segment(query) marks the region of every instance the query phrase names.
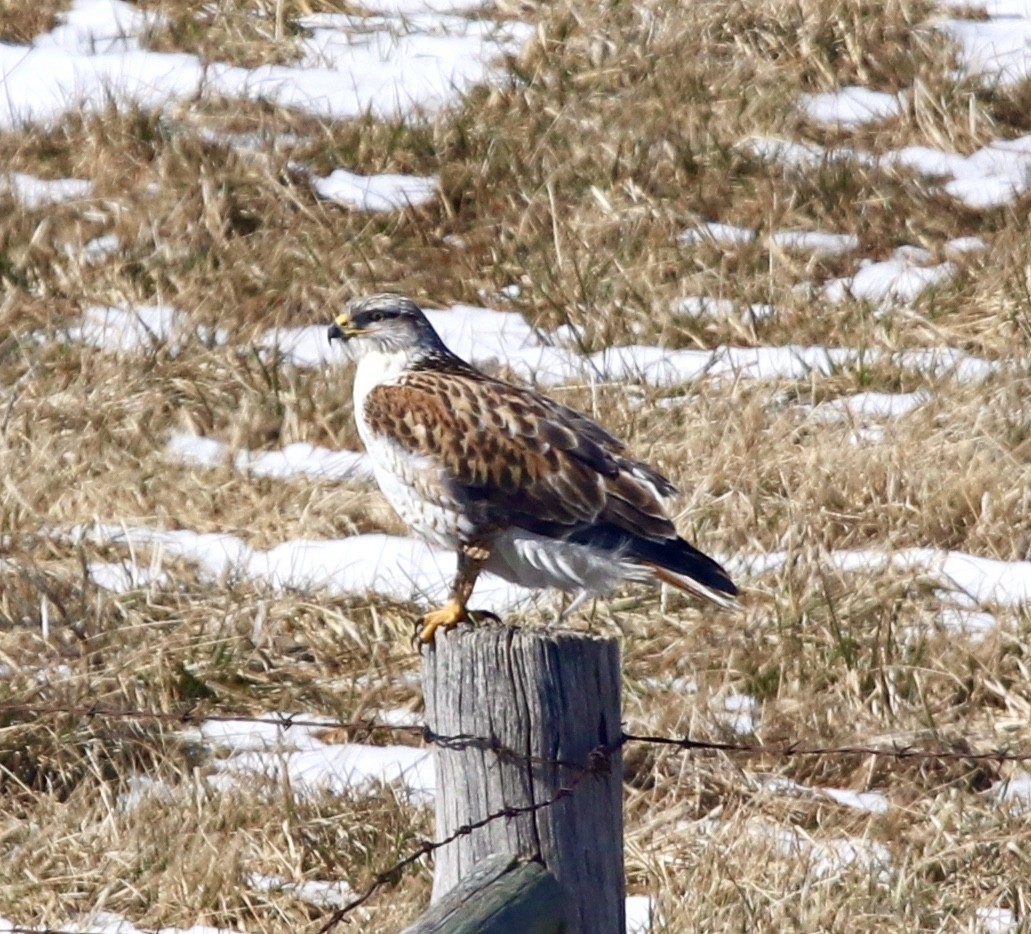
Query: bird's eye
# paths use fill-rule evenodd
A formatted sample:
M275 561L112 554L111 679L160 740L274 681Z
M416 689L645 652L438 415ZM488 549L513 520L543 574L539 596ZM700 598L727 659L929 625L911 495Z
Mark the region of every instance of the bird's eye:
M380 322L384 320L386 316L384 312L380 311L374 311L370 313L369 318L373 322Z

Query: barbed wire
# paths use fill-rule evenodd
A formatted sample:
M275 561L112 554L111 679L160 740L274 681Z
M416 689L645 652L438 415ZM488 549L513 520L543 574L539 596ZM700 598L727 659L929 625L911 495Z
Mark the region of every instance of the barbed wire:
M426 724L394 724L368 719L345 720L280 713L260 715L205 712L196 707L175 711L156 711L108 708L101 705L31 704L0 704L0 717L9 714L26 716L67 715L87 720L106 719L166 722L184 726L199 726L206 722L221 723L238 722L276 726L288 732L292 728L348 731L372 736L378 734L409 735L430 745L453 749L475 747L521 762L582 771L584 766L564 760L535 756L505 747L494 738L465 734L446 735L436 733ZM692 737L637 733L623 731L619 745L635 743L674 747L688 751L722 753L761 757L790 758L860 755L903 760L908 759L983 762L1031 762L1031 751L996 749L973 751L958 749L929 749L911 745L878 746L867 744L850 744L833 746L809 745L797 742L754 743L697 739Z
M588 776L601 774L610 768L612 755L629 744L653 745L692 752L780 758L867 756L905 760L974 762L1031 762L1031 751L993 750L976 752L957 749L929 749L906 745L879 746L864 744L825 746L796 743L757 743L702 740L687 736L673 736L622 731L615 743L594 747L583 764L524 753L504 746L494 737L482 737L470 734L446 735L435 733L425 724L391 724L369 719L338 720L330 717L308 717L283 713L261 715L204 712L197 707L175 711L156 711L108 708L101 705L39 704L0 704L0 716L70 716L89 721L99 719L150 721L195 727L206 722L237 722L277 726L285 731L295 728L350 731L367 736L378 734L408 735L436 747L457 750L475 747L516 762L569 770L575 773L548 798L525 805L504 807L460 827L440 841L425 840L393 865L376 873L371 882L349 902L335 909L317 933L327 934L411 865L460 839L499 820L510 819L546 809L572 794ZM80 931L15 926L4 929L12 934L84 934ZM141 934L158 934L138 929Z
M83 705L50 704L46 705L16 704L0 704L0 716L7 713L35 716L58 714L72 716L87 720L102 719L144 720L173 723L184 726L199 725L205 722L242 722L278 726L285 730L293 728L363 730L382 732L404 733L423 738L428 728L419 724L392 724L360 719L347 721L326 717L313 718L285 713L276 713L257 716L247 714L204 712L195 707L176 711L155 711L107 708L99 704Z
M869 745L809 746L798 743L741 743L699 740L688 737L674 737L623 732L622 737L624 743L638 743L680 748L686 750L706 752L719 752L759 757L766 756L777 758L812 758L859 755L902 760L966 761L973 763L982 762L1031 762L1031 752L1017 752L1002 750L971 752L960 750L924 749L913 746L873 746Z
M555 793L541 801L525 805L506 807L488 814L482 818L460 826L453 833L438 841L424 841L415 850L386 870L379 873L360 895L334 912L317 934L327 934L351 912L368 900L379 888L417 860L503 818L509 819L543 810L572 795L577 787L588 775L605 773L610 767L612 754L621 744L608 747L600 744L589 753L586 763L572 780L558 788Z

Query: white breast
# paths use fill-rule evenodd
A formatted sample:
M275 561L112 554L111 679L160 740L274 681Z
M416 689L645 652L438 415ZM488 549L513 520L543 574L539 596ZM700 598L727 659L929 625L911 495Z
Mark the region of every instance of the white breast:
M374 433L365 417L365 400L373 388L396 381L408 362L403 354L386 354L370 352L360 358L355 377L354 404L356 426L372 462L375 479L384 496L406 524L417 534L444 548L454 549L471 537L473 530L459 506L448 494L446 478L440 466L429 457L413 454L387 437Z

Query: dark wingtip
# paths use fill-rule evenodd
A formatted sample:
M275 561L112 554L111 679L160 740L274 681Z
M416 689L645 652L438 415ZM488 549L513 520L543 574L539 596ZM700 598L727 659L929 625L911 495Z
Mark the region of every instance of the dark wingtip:
M676 563L671 562L671 568L686 574L712 590L736 598L740 591L731 579L728 572L721 564L685 541L680 539Z
M659 540L638 535L609 523L599 523L578 529L566 535L569 540L629 556L692 579L711 590L735 598L740 591L721 564L682 538Z

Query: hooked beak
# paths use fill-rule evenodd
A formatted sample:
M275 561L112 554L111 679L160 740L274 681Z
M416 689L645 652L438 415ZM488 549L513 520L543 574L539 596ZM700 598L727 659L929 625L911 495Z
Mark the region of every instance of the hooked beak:
M350 320L346 314L340 314L329 327L327 334L328 341L339 340L345 342L351 337L359 333L361 329L355 328L351 325Z

